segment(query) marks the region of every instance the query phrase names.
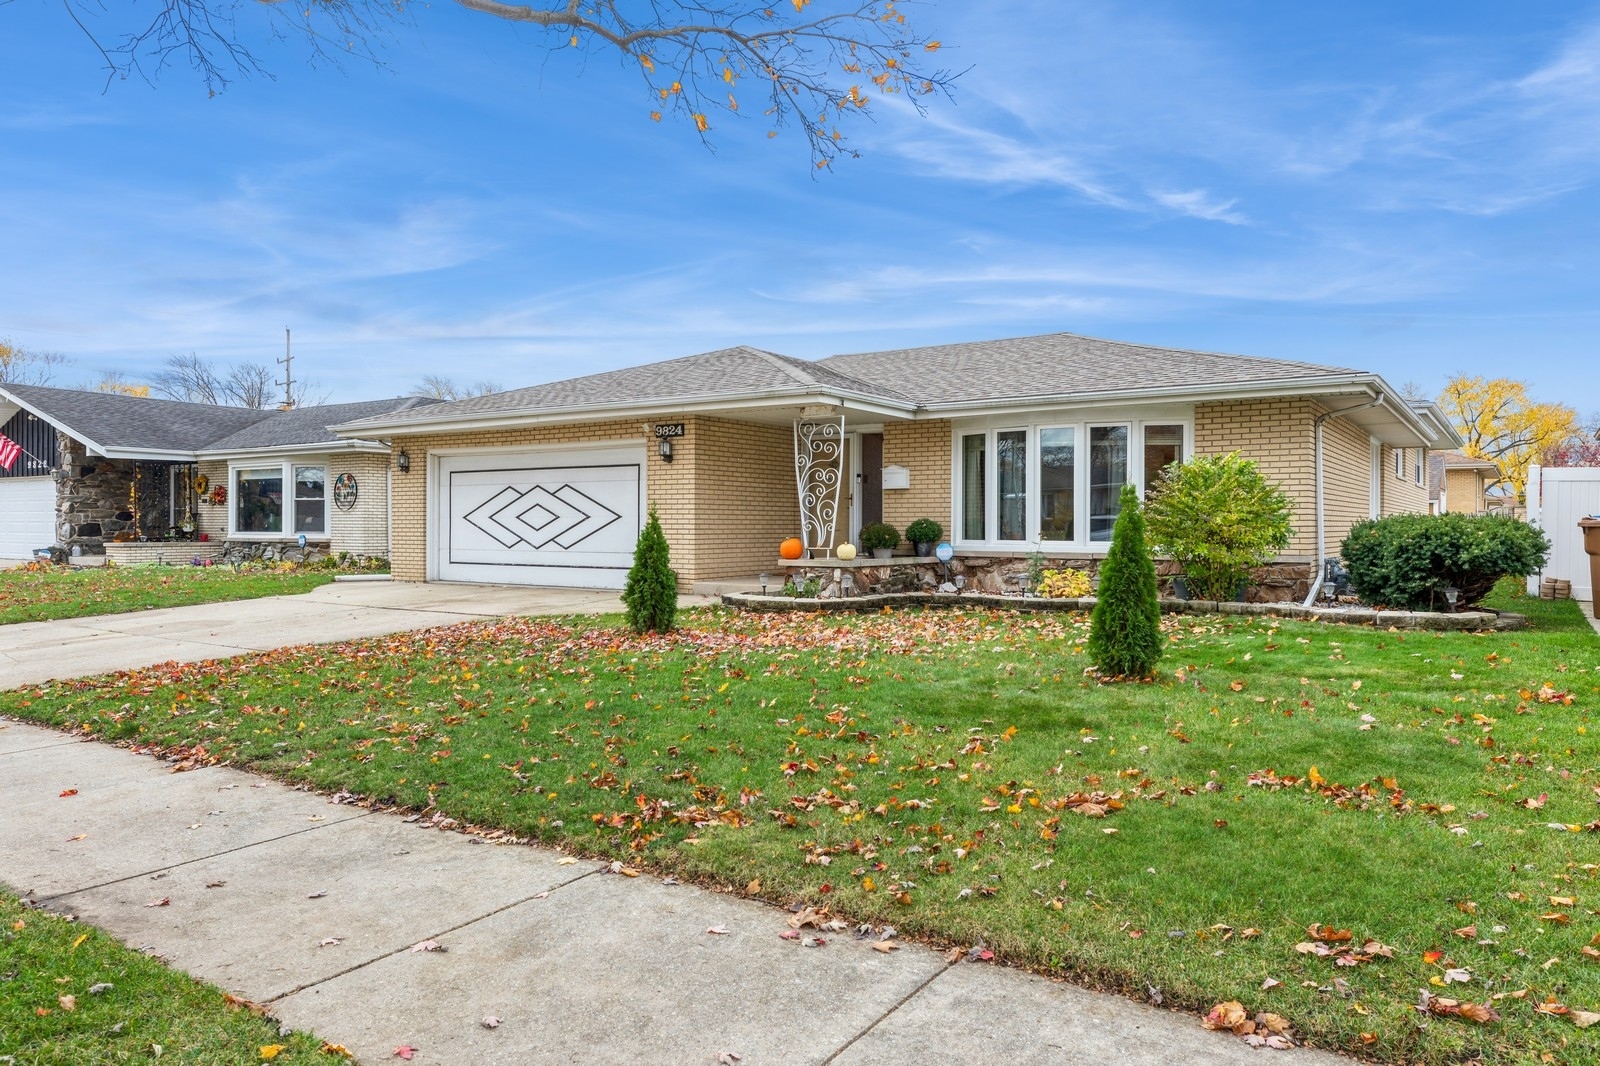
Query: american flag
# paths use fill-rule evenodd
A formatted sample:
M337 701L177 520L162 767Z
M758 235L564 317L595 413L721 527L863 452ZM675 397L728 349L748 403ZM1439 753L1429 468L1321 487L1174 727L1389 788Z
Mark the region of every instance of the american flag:
M0 434L0 467L10 472L18 457L23 453L20 445L6 437L4 434Z

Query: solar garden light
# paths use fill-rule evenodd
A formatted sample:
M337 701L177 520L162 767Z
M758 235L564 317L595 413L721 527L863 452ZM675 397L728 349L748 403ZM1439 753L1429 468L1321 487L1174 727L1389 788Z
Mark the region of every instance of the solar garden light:
M761 591L763 596L767 595L767 588L770 581L770 575L764 572L759 575L759 582L761 586Z
M846 573L841 576L841 586L844 596L848 597L853 590L854 579L852 574Z
M1444 595L1451 610L1454 610L1460 595L1460 590L1453 586L1445 587Z

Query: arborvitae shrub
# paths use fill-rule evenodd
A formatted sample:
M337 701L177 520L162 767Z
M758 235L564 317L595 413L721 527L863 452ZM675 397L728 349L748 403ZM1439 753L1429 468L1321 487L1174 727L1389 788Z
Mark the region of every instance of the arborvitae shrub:
M677 574L670 566L669 545L660 524L656 509L652 504L647 522L637 541L633 564L627 577L622 599L626 607L628 624L636 633L667 632L673 629L677 607Z
M1145 539L1144 521L1137 494L1132 485L1124 485L1110 550L1101 566L1097 603L1092 612L1088 654L1102 674L1137 679L1148 677L1163 653L1157 583L1153 560Z

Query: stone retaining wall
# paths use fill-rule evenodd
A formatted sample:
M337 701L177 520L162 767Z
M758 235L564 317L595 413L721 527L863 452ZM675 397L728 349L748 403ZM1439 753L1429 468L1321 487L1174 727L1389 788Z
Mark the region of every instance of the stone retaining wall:
M848 572L853 578L853 592L860 595L940 592L943 583L959 575L965 578L963 593L1021 596L1026 590L1030 563L1026 556L969 556L956 556L947 568L936 559L903 557L886 560L858 559L846 562L832 558L781 563L783 577L801 587L814 578L819 584L821 598L830 599L842 595L841 577ZM1309 592L1313 566L1307 562L1277 562L1254 570L1244 600L1259 603L1301 602ZM1046 569L1079 569L1095 580L1103 557L1049 557ZM1163 593L1172 593L1171 578L1180 572L1176 564L1165 560L1156 567Z
M1467 611L1452 613L1393 611L1351 607L1304 607L1290 603L1224 602L1168 599L1159 600L1163 614L1228 615L1270 617L1348 625L1370 625L1379 628L1464 631L1521 629L1526 624L1524 616L1507 612ZM744 610L774 612L875 612L885 607L906 608L963 608L978 607L1047 612L1092 611L1096 599L1050 598L980 594L934 593L857 594L846 598L808 598L731 592L720 597L724 605Z

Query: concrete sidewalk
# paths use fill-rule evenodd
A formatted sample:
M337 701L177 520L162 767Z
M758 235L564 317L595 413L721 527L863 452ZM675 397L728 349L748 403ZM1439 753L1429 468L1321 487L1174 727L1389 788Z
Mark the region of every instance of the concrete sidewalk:
M1576 601L1584 616L1595 630L1597 634L1600 634L1600 617L1596 617L1594 609L1594 605L1592 601Z
M742 1056L741 1064L1157 1064L1258 1062L1257 1055L1235 1038L1204 1031L1196 1019L985 964L947 965L940 954L911 944L883 954L841 932L816 949L778 938L788 916L773 907L645 877L627 878L537 847L494 845L214 766L176 775L159 760L0 718L0 879L35 901L72 914L233 993L267 1005L281 1021L348 1047L369 1066L391 1061L394 1047L412 1044L418 1064L667 1063L712 1065L725 1050ZM1273 1053L1274 1063L1331 1065L1348 1061L1324 1052ZM444 951L412 950L431 939Z
M367 581L330 583L305 594L167 608L122 614L0 626L0 691L53 678L91 675L170 661L192 662L305 643L326 643L510 615L547 615L620 611L623 607L616 593L577 589L526 588L462 584ZM682 597L681 603L713 602L706 598Z

